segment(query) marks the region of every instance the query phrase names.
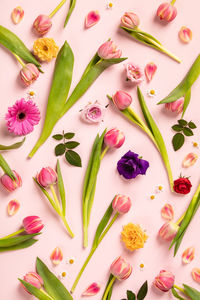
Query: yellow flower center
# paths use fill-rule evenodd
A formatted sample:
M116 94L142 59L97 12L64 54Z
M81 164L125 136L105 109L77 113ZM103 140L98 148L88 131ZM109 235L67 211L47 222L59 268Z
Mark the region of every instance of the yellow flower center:
M155 90L150 90L150 94L153 95L155 95Z
M72 260L71 258L69 261L70 264L73 264L74 262L73 258Z
M62 272L62 277L66 277L66 272Z
M34 91L30 91L29 94L30 96L34 96L35 95Z
M193 142L193 146L196 147L198 147L198 143L197 142Z
M43 49L44 51L48 51L48 47L45 45L44 44Z
M152 194L150 197L151 200L154 200L155 198L154 194L153 196Z
M111 8L113 7L113 3L110 2L109 5L110 9Z
M141 270L142 269L144 268L144 264L142 262L140 265Z
M159 191L162 191L164 189L162 188L164 187L160 186L158 187Z

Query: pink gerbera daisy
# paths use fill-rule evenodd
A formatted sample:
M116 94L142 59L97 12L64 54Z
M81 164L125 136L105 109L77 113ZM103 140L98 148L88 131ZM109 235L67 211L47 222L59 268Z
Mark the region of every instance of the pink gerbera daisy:
M8 112L5 117L7 121L7 125L9 132L13 132L16 135L26 135L34 130L34 125L38 125L40 118L40 112L38 108L35 103L31 100L27 101L23 98L21 99L16 101L16 102L13 106L8 108Z

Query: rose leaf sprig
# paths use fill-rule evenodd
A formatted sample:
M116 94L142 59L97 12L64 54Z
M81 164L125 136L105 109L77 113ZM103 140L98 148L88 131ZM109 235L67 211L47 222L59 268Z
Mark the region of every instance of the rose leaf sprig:
M59 52L56 60L54 74L48 101L45 120L42 132L39 138L31 152L30 151L29 157L32 157L39 148L47 139L50 135L55 125L60 118L77 102L93 83L101 74L104 70L113 65L122 62L127 58L121 58L122 50L117 49L116 45L111 41L106 41L99 49L87 66L79 82L74 89L67 101L69 90L71 85L73 68L74 62L74 55L69 45L66 41Z
M94 199L98 173L100 166L102 160L109 148L118 148L122 146L125 140L124 133L115 128L106 132L106 128L101 136L97 135L93 145L90 157L86 171L84 181L83 192L82 196L83 216L83 236L84 234L83 243L84 247L88 247L88 230L90 218L91 211Z
M71 293L73 293L80 279L82 274L97 248L111 227L119 216L126 213L130 210L131 206L131 200L128 196L117 194L114 198L106 211L99 224L96 230L95 236L93 242L90 252L77 276L71 289ZM113 217L112 218L113 211L114 213Z
M137 93L139 102L144 118L145 118L146 124L142 121L140 117L137 115L133 109L129 107L132 101L132 97L127 93L123 91L119 91L112 97L108 96L109 99L113 101L116 106L128 120L140 127L150 138L156 147L158 151L159 151L165 165L168 175L170 185L172 192L173 190L173 178L167 151L164 140L158 127L148 109L141 91L139 87L137 87Z
M182 61L176 56L166 49L158 40L148 33L145 32L139 29L138 27L140 23L139 17L134 13L130 12L126 12L121 19L121 28L135 39L140 42L161 52L167 55L179 63Z
M37 298L43 300L73 300L72 296L70 294L63 284L61 282L48 268L44 263L44 262L37 257L36 264L37 273L35 272L30 272L25 275L23 279L18 278L25 290Z
M43 193L49 201L52 206L57 214L59 215L65 226L69 235L73 238L75 236L70 228L65 216L66 214L66 197L63 179L60 167L59 160L57 160L57 173L51 168L50 167L44 168L39 173L34 180L40 188ZM53 186L53 185L57 183L60 200L60 202L57 195ZM53 197L48 193L47 188L50 188Z
M169 103L173 102L183 97L184 97L184 104L183 108L182 117L183 117L188 106L190 102L191 96L191 88L195 81L196 81L200 74L200 55L198 55L198 56L194 62L190 69L183 80L180 83L169 95L159 102L158 103L158 104Z
M128 289L126 295L127 293L127 300L143 300L146 296L148 292L148 283L146 280L140 288L137 294L137 297L136 294L129 290ZM126 300L126 299L122 299L122 300Z
M70 0L70 4L68 12L64 23L64 27L66 27L67 24L72 13L74 9L76 4L76 0Z
M44 226L41 219L37 216L29 216L23 219L23 228L17 231L2 238L0 238L0 252L11 251L26 248L32 246L35 242L36 244L37 240L33 238L41 233L40 232ZM24 233L26 234L21 234Z
M186 120L182 119L180 119L179 121L178 119L178 124L173 125L172 128L175 132L177 132L174 136L172 140L172 144L175 152L176 151L179 150L183 145L185 141L185 137L183 136L193 136L193 132L192 129L196 129L198 127L192 121L188 122Z
M70 132L66 133L65 134L63 130L63 134L57 134L53 136L54 139L58 141L63 140L63 143L59 143L55 148L55 155L58 156L65 154L65 157L69 164L74 165L72 166L82 167L82 164L81 159L78 153L72 150L73 149L80 145L80 143L75 141L70 141L66 142L66 138L68 140L72 139L75 135L75 133Z

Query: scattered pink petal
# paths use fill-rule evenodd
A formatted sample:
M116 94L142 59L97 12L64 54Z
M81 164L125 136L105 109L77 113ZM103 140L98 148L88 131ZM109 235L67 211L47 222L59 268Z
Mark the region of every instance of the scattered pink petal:
M200 269L199 268L195 268L191 271L193 272L191 273L193 278L196 282L200 283Z
M51 260L54 265L58 265L63 259L63 254L60 248L58 247L56 247L53 251L50 257Z
M16 24L20 23L24 16L24 10L19 6L15 8L14 8L11 14L11 17L14 24Z
M15 215L19 209L20 207L20 203L16 200L11 200L8 204L7 209L8 215L11 216Z
M157 67L155 63L151 62L152 63L148 63L145 68L145 74L148 82L150 82L152 79L157 69Z
M179 37L181 41L185 43L189 43L192 39L192 31L188 28L184 26L182 27L181 28L178 34L179 34Z
M194 247L190 247L188 248L183 252L182 256L182 260L184 264L187 264L191 262L194 258L195 249Z
M91 284L82 294L82 296L93 296L97 294L100 290L100 286L99 284L94 282L94 283Z
M85 28L89 28L93 26L98 23L99 19L100 21L100 16L98 11L91 11L91 13L90 11L86 17L85 22Z
M198 155L194 153L189 153L184 159L182 163L182 166L186 168L187 168L195 164L198 158Z
M170 205L172 204L165 204L163 208L161 210L161 215L164 219L169 221L173 220L174 216L174 210L172 206Z

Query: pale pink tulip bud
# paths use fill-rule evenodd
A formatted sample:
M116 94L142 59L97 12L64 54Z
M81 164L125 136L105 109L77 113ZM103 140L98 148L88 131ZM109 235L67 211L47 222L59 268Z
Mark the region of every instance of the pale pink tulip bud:
M183 252L182 256L182 260L184 264L188 264L189 263L194 259L195 255L195 249L194 247L190 247L188 248Z
M25 231L29 234L39 233L42 229L43 229L44 225L41 220L40 217L36 216L29 216L23 219L23 224Z
M129 263L125 261L125 259L120 256L114 260L110 267L110 271L113 276L114 276L119 280L124 280L128 278L131 275L132 271L132 267Z
M170 272L165 270L161 270L159 274L155 279L153 284L154 284L155 287L164 292L168 292L173 286L174 284L175 276Z
M131 12L125 12L125 13L121 19L121 26L123 26L129 28L134 29L134 28L139 26L140 22L139 18L135 13Z
M24 16L24 10L19 6L15 8L14 8L11 15L12 20L14 24L19 24L23 18Z
M52 26L52 22L50 17L46 15L39 15L35 20L33 24L33 26L36 32L41 36L45 35L50 29Z
M181 98L175 101L170 103L166 103L165 106L165 108L171 111L172 112L181 113L183 109L184 101L184 97Z
M182 166L185 168L187 168L195 164L198 158L198 155L194 153L188 153L184 159L182 163Z
M124 195L121 195L119 194L115 196L113 200L112 205L114 211L119 213L120 214L124 214L128 212L130 210L131 206L131 200L128 196Z
M181 41L185 43L189 43L192 39L192 31L188 28L184 26L182 26L179 32L179 37Z
M9 201L7 208L8 215L11 216L15 215L18 211L20 207L20 205L19 201L15 200L10 200L12 201Z
M192 272L191 273L193 278L196 282L200 283L200 269L198 268L193 268Z
M166 241L170 241L174 239L173 238L176 236L178 229L179 231L179 226L175 223L173 222L166 222L160 229L158 233L158 234L160 238Z
M23 83L27 86L31 85L39 76L39 71L37 67L33 64L31 63L26 64L21 70L20 73L20 77Z
M85 28L89 28L93 26L98 23L99 19L100 21L100 16L98 11L91 11L91 13L90 11L86 17L85 22Z
M16 179L13 180L6 174L3 175L0 180L1 180L1 184L9 191L11 192L18 188L22 186L22 180L20 176L17 172L13 170L14 176L15 174Z
M99 47L98 52L98 56L102 58L103 59L107 59L120 58L122 54L122 52L119 48L118 50L117 47L114 43L114 42L110 40L106 42Z
M41 289L44 283L43 284L43 279L35 272L31 272L27 273L24 277L23 280L39 289ZM30 294L30 293L22 283L23 288Z
M56 247L53 251L50 257L51 260L54 265L58 265L63 259L63 255L62 250L58 247Z
M161 210L161 215L164 219L169 221L173 220L174 216L174 210L172 206L170 205L172 204L165 204Z
M39 173L38 175L37 173L37 180L40 185L44 187L49 187L51 185L56 183L57 181L57 173L50 167L45 167L47 168L42 168L42 169Z
M119 130L115 128L110 130L105 134L104 139L104 141L105 145L111 148L120 148L123 144L125 140L125 138L124 133Z
M117 107L119 110L123 110L130 106L131 102L132 104L132 99L131 95L122 90L120 90L115 93L115 94L112 98L114 103Z
M157 16L161 19L159 20L163 20L167 22L170 22L175 19L176 15L177 15L177 11L176 7L174 7L171 3L167 2L162 3L158 8L157 11Z

